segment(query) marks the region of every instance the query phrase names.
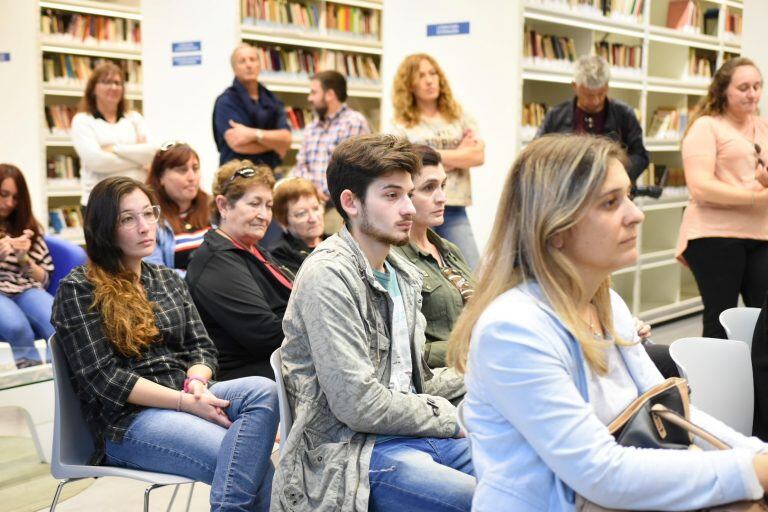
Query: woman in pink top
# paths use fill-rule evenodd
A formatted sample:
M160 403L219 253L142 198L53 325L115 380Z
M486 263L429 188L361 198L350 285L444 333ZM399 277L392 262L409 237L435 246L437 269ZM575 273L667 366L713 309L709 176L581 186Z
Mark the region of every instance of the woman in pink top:
M757 112L763 84L760 72L750 59L735 58L723 64L716 72L707 94L701 101L682 142L682 152L685 175L691 197L690 204L685 210L679 236L676 256L692 269L704 303L703 336L725 338L725 332L718 320L720 312L737 305L739 292L747 306L760 307L768 289L768 177L765 166L768 155L768 121L759 117Z

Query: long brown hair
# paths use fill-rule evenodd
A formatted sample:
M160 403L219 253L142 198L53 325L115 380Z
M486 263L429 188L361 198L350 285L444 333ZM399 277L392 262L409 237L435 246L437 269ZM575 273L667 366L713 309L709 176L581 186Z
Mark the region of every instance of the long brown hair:
M733 74L738 67L745 66L752 66L759 70L756 65L751 59L744 57L737 57L724 62L721 66L715 73L710 84L706 95L701 98L698 102L693 113L690 117L683 138L685 136L695 120L702 116L721 115L725 113L727 106L727 100L726 91L731 82Z
M472 331L481 314L499 295L528 280L538 283L546 299L563 323L573 334L580 345L587 363L600 375L608 370L604 354L605 343L594 339L590 326L576 314L576 305L586 299L581 279L570 260L559 251L551 249L551 238L570 229L580 220L587 209L598 197L611 160L617 159L626 164L626 155L617 144L607 139L590 136L558 134L545 136L531 143L520 153L505 181L490 239L482 263L476 292L458 319L451 336L447 360L461 372L465 372ZM597 310L600 322L617 344L627 344L617 337L613 325L609 286L611 281L607 277L590 300Z
M126 106L125 103L125 78L123 70L117 65L112 62L106 62L97 66L91 74L86 84L84 94L78 106L78 111L89 113L95 117L101 115L97 107L97 103L94 90L98 82L103 79L115 75L123 82L123 88L121 98L117 110L117 117L118 119L124 115Z
M137 189L145 193L151 201L152 195L147 186L132 178L117 176L107 178L98 183L90 193L85 213L84 229L88 258L87 276L94 287L94 298L91 308L99 311L105 335L124 357L140 357L147 346L158 341L160 332L154 320L153 304L137 285L141 277L121 264L122 251L117 243L119 207L122 198Z
M189 224L192 229L201 229L210 226L210 219L209 196L198 186L198 193L193 200L187 217L183 220L180 216L179 206L173 201L161 184L162 176L170 169L185 166L193 155L199 164L199 155L187 143L174 143L170 148L158 150L153 159L147 178L147 183L154 192L154 198L161 208L163 218L168 222L175 233L184 231L184 224Z
M42 236L42 229L39 223L33 215L28 187L25 179L19 168L11 164L0 164L0 185L5 179L9 178L13 180L16 186L17 192L17 202L16 206L5 221L7 232L12 237L20 237L25 229L33 230L34 234L32 241L34 243L38 236Z
M419 67L422 60L427 60L436 70L439 80L439 95L437 101L438 110L447 122L453 122L461 116L462 110L460 106L454 99L450 85L443 71L435 59L426 53L418 53L406 57L399 67L394 80L393 91L393 103L396 121L403 123L408 127L418 124L420 120L420 114L413 91L413 85L418 77Z

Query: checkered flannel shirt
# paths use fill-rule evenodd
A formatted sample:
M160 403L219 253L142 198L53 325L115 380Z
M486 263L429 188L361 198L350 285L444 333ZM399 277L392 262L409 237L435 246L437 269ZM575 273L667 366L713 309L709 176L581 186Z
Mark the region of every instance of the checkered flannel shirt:
M53 308L52 322L56 330L56 336L67 358L74 388L81 402L84 419L89 425L96 441L97 452L92 462L97 463L102 459L105 438L119 443L135 416L145 408L126 402L137 380L141 377L173 389L182 389L188 367L203 363L215 372L217 368L217 352L205 329L185 283L175 271L162 266L144 263L142 267L141 280L148 297L154 306L154 319L160 331L159 340L148 347L140 357L126 357L119 353L103 332L101 313L91 307L94 300L94 287L86 276L86 266L77 267L60 282Z
M293 176L304 178L313 182L317 189L328 195L329 193L326 178L326 170L335 147L341 142L352 137L370 133L371 131L366 118L360 113L343 104L339 111L323 121L316 119L304 129L302 143L296 159L296 165L293 170Z

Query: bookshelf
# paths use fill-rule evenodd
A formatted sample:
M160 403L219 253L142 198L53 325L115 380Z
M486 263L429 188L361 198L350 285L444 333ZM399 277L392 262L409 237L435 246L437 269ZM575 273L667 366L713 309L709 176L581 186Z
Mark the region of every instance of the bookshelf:
M308 109L309 78L316 70L335 69L347 77L348 105L366 116L373 130L379 131L382 90L380 74L382 50L381 36L382 0L328 0L300 2L292 0L283 1L269 0L240 0L240 35L242 40L259 48L263 54L259 82L278 95L288 108L302 110ZM295 160L296 152L300 147L300 132L294 125L292 149L283 161L283 168L291 168ZM312 118L305 114L305 121L308 125Z
M743 3L735 0L704 0L697 2L701 11L694 19L680 21L684 26L678 29L666 26L671 0L644 0L641 6L636 2L622 2L626 12L606 16L598 10L570 0L526 0L523 5L523 36L531 29L542 34L571 37L578 55L595 53L597 45L616 44L642 54L638 62L635 57L632 69L613 67L609 95L634 106L646 135L645 142L653 164L675 169L681 168L680 137L686 126L688 113L707 89L710 79L706 74L713 72L725 59L741 54L740 34ZM700 311L702 306L696 283L688 269L675 260L674 254L682 213L687 204L687 192L684 187L669 187L659 200L639 198L635 201L647 217L638 236L640 256L636 264L613 274L613 286L621 294L633 313L648 322L657 323ZM572 98L572 63L565 59L554 62L544 57L529 58L524 55L521 62L522 110L527 121L540 119L540 115L530 115ZM535 133L536 127L529 123L518 131L519 145L525 145ZM665 120L665 115L671 111L675 113ZM626 11L637 6L635 13Z
M43 69L41 87L44 108L42 145L45 151L44 186L40 197L44 202L43 208L48 214L48 230L78 244L84 244L78 208L80 201L79 162L68 132L71 119L75 113L91 69L104 60L115 62L123 69L125 75L127 108L141 110L142 90L141 16L138 1L107 2L88 0L64 0L54 1L40 0L39 5L39 47Z

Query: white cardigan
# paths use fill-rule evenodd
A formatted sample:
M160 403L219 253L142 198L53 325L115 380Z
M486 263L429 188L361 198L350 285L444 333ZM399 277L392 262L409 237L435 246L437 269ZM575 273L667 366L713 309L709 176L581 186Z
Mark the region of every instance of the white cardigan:
M81 112L74 116L71 127L71 136L74 147L80 159L80 172L82 188L81 204L86 205L91 190L101 180L111 175L119 175L128 176L144 182L146 178L145 166L150 164L157 148L153 145L146 142L147 134L144 119L138 112L129 111L115 123L110 123L102 118L96 118L89 113ZM102 150L106 146L113 146L113 152Z

